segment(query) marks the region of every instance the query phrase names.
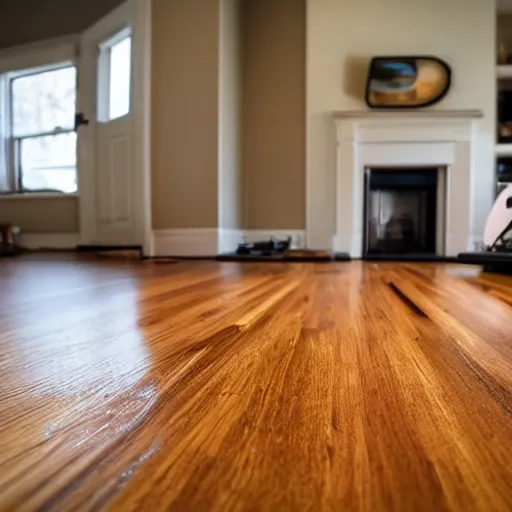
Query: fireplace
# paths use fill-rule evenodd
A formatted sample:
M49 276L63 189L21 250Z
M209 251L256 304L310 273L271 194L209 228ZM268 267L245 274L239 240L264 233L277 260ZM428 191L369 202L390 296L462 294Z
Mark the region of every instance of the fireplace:
M392 257L400 255L418 256L435 255L438 251L437 245L438 213L439 209L438 201L444 201L442 197L438 197L438 168L392 168L365 168L365 177L363 257Z
M335 228L332 244L334 251L349 254L353 259L375 254L401 254L405 253L434 254L439 257L452 257L472 249L481 239L480 212L484 207L475 200L482 195L478 187L486 181L480 178L487 170L482 171L478 158L480 146L485 147L486 141L481 139L481 111L463 110L424 110L408 112L396 111L337 112L334 116L336 129ZM406 217L388 226L388 234L386 239L385 231L391 203L399 205ZM317 212L321 214L323 210L309 207L309 218L315 222ZM402 241L396 240L391 244L393 230L398 231ZM320 174L322 166L311 168L310 181L314 173ZM376 225L372 233L369 228L372 216ZM409 245L405 245L405 238L411 241Z

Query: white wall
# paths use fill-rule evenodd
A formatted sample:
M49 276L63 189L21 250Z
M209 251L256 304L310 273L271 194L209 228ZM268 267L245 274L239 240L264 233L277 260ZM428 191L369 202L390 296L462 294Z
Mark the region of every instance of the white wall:
M218 185L219 201L219 227L231 229L242 227L242 199L243 191L240 152L241 151L240 122L241 109L240 90L241 73L240 66L240 17L239 0L221 0L220 7L219 96L219 181Z
M348 110L365 110L364 91L368 63L371 56L429 54L438 56L450 64L453 72L452 88L447 97L431 109L481 109L485 116L480 125L479 141L474 156L478 173L477 185L473 191L474 199L478 205L472 228L473 236L481 238L487 215L494 199L494 161L493 152L495 124L495 71L496 9L494 0L325 0L308 0L306 60L307 70L307 213L308 246L312 248L330 248L335 228L335 160L336 148L334 124L330 116L333 111Z

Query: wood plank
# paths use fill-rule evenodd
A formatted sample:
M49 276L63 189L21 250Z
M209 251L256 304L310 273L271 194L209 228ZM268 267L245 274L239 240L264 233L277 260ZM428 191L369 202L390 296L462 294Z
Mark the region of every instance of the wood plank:
M442 264L344 263L312 264L246 264L207 262L180 262L174 265L35 256L1 262L0 271L0 510L138 510L391 510L510 511L512 507L512 467L509 461L512 442L512 278L479 274L477 267Z

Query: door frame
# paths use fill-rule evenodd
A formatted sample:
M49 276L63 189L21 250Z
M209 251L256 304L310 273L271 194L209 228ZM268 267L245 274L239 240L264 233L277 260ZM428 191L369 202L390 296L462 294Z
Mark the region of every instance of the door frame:
M141 245L145 256L152 256L151 215L151 179L150 156L151 135L150 131L151 113L151 2L147 0L127 0L82 34L78 71L95 68L97 61L97 41L105 31L104 27L119 24L120 31L126 24L126 20L131 20L132 53L131 124L131 155L134 179L133 190L137 191L134 203L134 216L137 245ZM77 149L78 157L79 224L81 245L94 245L97 234L96 184L95 173L84 170L94 168L96 160L95 122L96 106L96 72L79 78L79 88L77 92L77 110L86 113L90 118L90 126L79 128Z

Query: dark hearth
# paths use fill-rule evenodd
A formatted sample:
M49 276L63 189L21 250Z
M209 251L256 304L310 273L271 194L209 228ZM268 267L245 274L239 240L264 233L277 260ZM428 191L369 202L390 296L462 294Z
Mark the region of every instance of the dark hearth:
M438 177L438 168L420 169L375 168L367 169L365 177L364 242L363 253L365 257L380 255L436 254L437 181Z

